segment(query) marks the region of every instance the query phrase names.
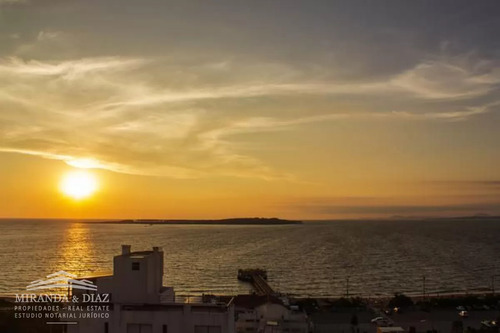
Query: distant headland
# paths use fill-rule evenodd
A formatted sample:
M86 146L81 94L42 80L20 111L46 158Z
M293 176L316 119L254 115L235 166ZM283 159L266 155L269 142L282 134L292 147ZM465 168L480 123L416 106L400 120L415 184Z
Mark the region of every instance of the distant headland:
M300 224L304 223L302 221L281 219L277 218L265 218L255 217L253 218L239 218L217 219L192 220L170 219L136 219L134 220L130 219L115 221L106 221L86 222L89 223L120 224L140 224L149 225L172 224L187 224L220 225L279 225Z

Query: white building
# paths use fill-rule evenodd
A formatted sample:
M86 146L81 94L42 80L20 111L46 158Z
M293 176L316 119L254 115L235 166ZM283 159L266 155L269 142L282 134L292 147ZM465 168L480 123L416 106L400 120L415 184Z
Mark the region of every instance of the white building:
M283 304L281 300L275 297L271 296L243 295L239 295L233 299L237 318L236 323L236 333L248 333L252 332L259 333L283 333L281 332L307 333L312 331L312 326L307 316L304 312L297 309L293 310Z
M95 282L98 288L98 294L110 294L110 304L109 318L99 318L77 319L77 325L68 325L68 333L234 333L234 306L230 304L180 303L175 303L175 296L173 288L163 286L163 251L155 246L152 251L146 251L132 252L130 245L122 245L122 254L114 257L113 276L96 277L87 279ZM79 291L74 290L72 294L77 295Z

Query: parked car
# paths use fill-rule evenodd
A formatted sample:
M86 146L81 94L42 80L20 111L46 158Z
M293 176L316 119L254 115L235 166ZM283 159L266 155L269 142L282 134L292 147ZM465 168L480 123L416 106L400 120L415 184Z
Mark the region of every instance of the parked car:
M497 322L494 320L485 320L481 322L481 327L483 328L490 329L498 327Z
M386 318L382 317L376 317L371 320L371 323L376 324L378 326L391 326L393 325L391 321Z
M469 316L468 311L462 310L464 311L461 311L458 313L460 317L465 318Z

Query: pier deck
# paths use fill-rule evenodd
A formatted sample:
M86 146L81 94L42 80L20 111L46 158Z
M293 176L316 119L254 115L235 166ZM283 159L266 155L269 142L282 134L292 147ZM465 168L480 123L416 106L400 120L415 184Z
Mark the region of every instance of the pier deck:
M275 291L271 288L267 282L267 271L260 269L239 269L238 272L238 279L245 282L249 282L253 287L257 295L274 295Z

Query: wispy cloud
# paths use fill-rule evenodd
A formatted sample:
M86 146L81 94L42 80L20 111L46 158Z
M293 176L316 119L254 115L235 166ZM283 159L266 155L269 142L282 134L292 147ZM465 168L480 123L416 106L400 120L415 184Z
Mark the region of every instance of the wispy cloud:
M318 78L308 76L307 73L298 73L289 68L282 67L283 74L276 79L264 81L254 78L244 82L237 82L230 85L201 86L197 85L188 89L151 90L148 94L131 95L126 99L103 105L104 108L142 106L216 99L253 98L271 96L290 96L303 95L320 96L335 95L372 96L386 95L391 96L405 94L423 99L436 100L451 100L475 98L486 95L497 89L500 82L500 73L497 62L487 61L478 61L464 60L462 56L459 60L453 59L447 61L446 59L424 61L401 73L392 76L377 80L354 82L341 82L333 80L326 81ZM227 71L228 67L234 70L240 70L236 67L232 68L230 64L224 63L223 70ZM221 70L220 66L205 67L215 70ZM290 71L293 75L286 75Z
M74 60L56 63L28 62L13 58L0 62L0 85L3 89L0 95L0 103L5 111L0 116L0 124L2 143L0 150L40 156L64 161L72 165L84 166L102 168L125 173L167 176L177 178L192 178L215 173L233 176L271 178L279 176L256 159L234 153L221 154L220 149L206 150L190 135L204 114L203 110L189 107L173 108L122 110L117 109L103 111L102 105L110 99L126 98L128 94L140 91L148 92L147 86L143 88L129 71L148 62L143 60L112 57Z
M332 121L365 120L446 121L463 120L492 111L498 104L494 102L458 107L443 104L444 108L423 111L387 110L371 110L369 103L352 111L319 111L304 109L301 113L267 112L264 116L258 112L240 112L237 105L227 110L227 102L243 103L247 100L259 101L258 106L265 106L265 98L273 98L280 101L289 97L306 96L313 98L337 96L381 96L412 100L471 98L490 93L499 81L491 63L482 64L479 69L467 70L442 62L424 62L407 71L384 79L361 82L344 82L322 79L281 66L272 70L284 73L269 78L260 72L246 71L244 79L235 79L232 73L238 69L226 62L188 68L169 63L165 60L117 57L101 57L56 61L24 60L18 56L0 60L0 122L0 150L40 156L64 161L73 165L102 168L118 172L188 178L218 175L275 179L294 179L291 175L282 170L275 170L260 159L247 153L241 153L231 137L236 134L283 130L292 130L302 125ZM39 32L37 39L42 41L60 38L58 32ZM440 75L454 73L453 80L443 79Z
M124 59L117 57L110 57L73 60L54 63L41 62L35 60L25 61L19 58L12 57L0 63L0 71L5 75L14 75L43 76L57 76L64 79L71 78L89 73L96 73L105 71L124 70L133 68L144 63L144 60L136 59Z
M474 116L484 114L496 108L500 103L492 103L486 105L474 107L466 107L465 110L461 110L444 112L426 112L420 113L401 111L396 111L392 112L392 116L393 116L405 119L435 120L456 121L462 121Z
M486 68L475 69L462 65L440 61L428 61L422 63L392 79L390 84L416 94L422 97L432 99L446 99L469 98L486 95L495 89L496 85L500 83L500 72L497 64L490 63Z
M127 106L141 106L180 102L215 99L224 99L245 98L260 97L278 95L294 95L298 94L311 95L362 94L374 94L383 92L388 90L381 84L361 84L351 85L347 84L343 85L330 84L326 83L308 83L304 84L296 83L287 83L262 84L249 83L249 84L196 89L185 91L171 91L154 92L148 96L131 96L131 99L103 105L108 108Z

